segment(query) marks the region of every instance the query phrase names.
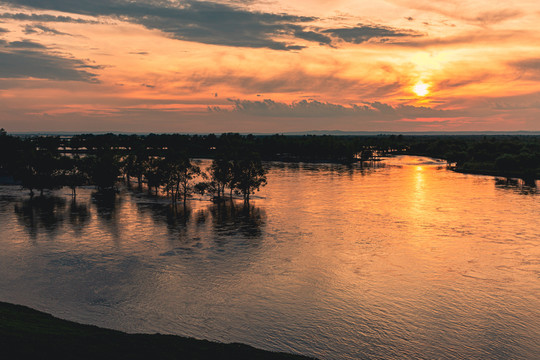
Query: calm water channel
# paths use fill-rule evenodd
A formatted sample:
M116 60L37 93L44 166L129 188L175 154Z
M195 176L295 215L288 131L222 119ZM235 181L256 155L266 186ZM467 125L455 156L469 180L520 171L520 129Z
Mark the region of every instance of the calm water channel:
M228 342L243 342L260 348L312 355L324 359L539 359L540 353L540 194L537 190L483 176L465 175L448 171L439 163L427 158L399 157L387 160L384 167L367 170L336 165L272 164L268 177L268 186L254 198L248 211L239 203L219 207L204 199L192 200L187 211L171 212L167 200L124 191L113 201L92 195L93 189L81 189L75 203L69 198L70 190L59 190L45 200L31 200L18 187L0 186L0 300L31 306L66 319L132 332L160 332Z

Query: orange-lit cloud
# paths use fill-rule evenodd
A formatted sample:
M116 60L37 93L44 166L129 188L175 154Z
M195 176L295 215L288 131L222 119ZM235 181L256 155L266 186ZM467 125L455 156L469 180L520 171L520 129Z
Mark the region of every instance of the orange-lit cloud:
M540 4L530 1L496 5L485 0L441 2L400 0L377 2L298 0L294 2L231 1L12 0L0 2L0 126L12 131L50 130L93 131L103 130L213 132L227 131L264 132L339 129L347 130L412 131L434 127L443 130L540 130L540 24ZM414 90L417 84L425 84L427 92Z

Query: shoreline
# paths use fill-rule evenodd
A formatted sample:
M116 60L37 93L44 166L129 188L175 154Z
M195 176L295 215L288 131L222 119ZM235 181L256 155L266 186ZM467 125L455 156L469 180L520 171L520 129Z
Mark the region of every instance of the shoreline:
M8 354L13 358L39 358L74 359L151 359L181 359L185 360L222 359L249 360L253 359L270 360L317 360L311 357L264 350L258 349L248 345L237 343L221 343L173 335L151 334L129 334L124 332L83 324L61 319L49 314L22 305L0 302L0 346L4 354Z

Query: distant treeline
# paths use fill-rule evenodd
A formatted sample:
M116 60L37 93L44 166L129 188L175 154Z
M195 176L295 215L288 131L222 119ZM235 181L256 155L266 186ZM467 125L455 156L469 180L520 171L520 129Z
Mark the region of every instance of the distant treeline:
M515 136L499 135L486 136L472 135L468 136L457 135L455 136L392 136L388 137L389 144L407 149L403 153L422 155L444 159L449 163L454 170L462 172L519 178L529 181L540 178L540 136L536 135Z
M450 167L458 171L524 178L528 180L540 178L540 136L464 135L411 136L395 135L363 136L344 136L316 135L294 136L274 135L258 136L230 133L219 135L150 134L146 135L85 134L65 137L53 136L18 137L8 135L2 128L0 132L0 172L13 178L33 193L33 189L41 191L70 185L74 192L77 186L94 185L103 191L113 189L118 180L123 179L130 186L133 180L139 187L146 186L149 191L163 192L169 195L173 202L185 200L195 192L209 194L216 199L224 199L225 193L242 195L249 202L249 196L266 184L266 170L261 161L336 162L347 164L372 160L378 156L392 154L414 154L446 159ZM203 158L214 159L209 169L201 169L193 162L192 158Z

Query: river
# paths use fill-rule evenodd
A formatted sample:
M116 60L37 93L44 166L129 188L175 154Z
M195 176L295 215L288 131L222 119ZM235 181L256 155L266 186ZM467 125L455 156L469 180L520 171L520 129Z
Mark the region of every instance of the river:
M452 172L435 159L406 156L387 159L378 167L366 169L328 164L269 164L268 185L254 196L248 209L239 201L218 206L205 199L190 199L187 209L172 211L167 200L125 190L113 200L93 195L92 188L80 189L74 202L69 189L59 190L44 199L29 200L27 193L14 186L0 186L0 299L45 311L61 318L131 332L159 332L227 342L241 342L261 348L310 355L323 359L532 359L540 357L540 192L516 182Z

